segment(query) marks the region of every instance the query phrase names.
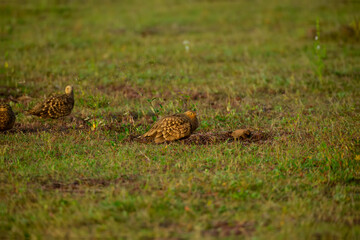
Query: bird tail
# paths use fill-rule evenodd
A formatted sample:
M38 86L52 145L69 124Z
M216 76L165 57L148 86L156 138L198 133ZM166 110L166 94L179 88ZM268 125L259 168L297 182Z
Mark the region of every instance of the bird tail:
M134 139L136 142L144 143L148 143L149 142L151 138L147 136L144 135L146 134L138 136Z

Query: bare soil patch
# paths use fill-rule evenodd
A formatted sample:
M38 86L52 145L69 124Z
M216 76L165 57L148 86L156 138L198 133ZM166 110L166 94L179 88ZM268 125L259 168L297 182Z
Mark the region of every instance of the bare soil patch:
M15 123L14 128L3 133L9 134L13 134L21 132L21 133L25 133L48 132L64 132L72 130L80 130L87 129L90 127L89 126L86 122L86 121L81 118L73 116L69 116L71 117L66 117L63 119L55 119L57 120L49 119L36 119L38 120L30 123Z
M124 95L126 98L131 99L136 99L140 98L147 93L146 92L143 88L142 88L134 86L130 86L129 84L110 84L108 85L101 85L96 88L99 90L107 94L113 94L115 93Z
M206 132L196 133L185 139L181 139L175 142L182 143L188 145L206 145L217 144L225 142L231 143L232 142L237 141L248 144L253 143L264 143L271 140L272 136L271 132L264 132L258 131L252 132L251 136L247 138L239 138L236 141L232 135L233 131L227 131L225 132ZM135 142L145 143L150 144L155 144L152 142L148 142L139 135L131 135L123 141L128 143Z
M255 230L255 226L256 226L255 222L251 221L248 221L231 223L224 221L223 221L215 223L209 229L202 231L202 235L205 236L223 237L234 236L240 236L240 235L249 237Z
M108 186L112 184L126 185L130 185L131 184L138 180L138 176L134 175L123 175L115 179L92 179L88 178L78 179L71 182L65 182L50 180L41 182L42 188L49 191L56 190L64 192L83 192L88 188L96 189L100 189Z

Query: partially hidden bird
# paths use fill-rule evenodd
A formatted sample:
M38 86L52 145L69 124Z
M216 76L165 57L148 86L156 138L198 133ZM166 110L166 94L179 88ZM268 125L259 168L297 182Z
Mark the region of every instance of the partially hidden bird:
M73 108L74 104L74 96L73 87L69 85L65 87L65 94L59 95L55 95L51 96L48 98L43 102L39 103L32 108L31 110L27 111L30 114L37 116L41 118L50 118L55 119L59 118L64 117L70 114Z
M11 106L7 103L3 101L1 101L0 104L0 131L4 131L9 130L13 127L16 118L14 113L12 110Z
M142 136L143 138L154 141L156 143L161 143L169 141L173 141L184 138L188 137L195 131L199 124L196 113L193 111L187 111L182 114L176 114L164 117L154 124L152 128Z

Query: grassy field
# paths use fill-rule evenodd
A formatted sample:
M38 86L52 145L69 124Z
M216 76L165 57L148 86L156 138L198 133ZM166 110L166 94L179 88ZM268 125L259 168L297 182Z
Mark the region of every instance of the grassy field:
M358 239L360 235L360 36L360 2L335 0L217 1L154 0L148 1L65 1L16 1L0 2L0 53L1 97L10 100L17 119L14 129L1 135L0 178L0 238L32 239L39 238L196 239ZM188 140L165 144L145 144L132 141L133 136L144 134L159 117L189 109L196 110L200 119L200 125L195 134L226 132L241 128L250 128L255 136L245 141L200 142ZM71 115L61 120L43 120L23 113L52 92L62 92L69 83L75 88L75 106Z

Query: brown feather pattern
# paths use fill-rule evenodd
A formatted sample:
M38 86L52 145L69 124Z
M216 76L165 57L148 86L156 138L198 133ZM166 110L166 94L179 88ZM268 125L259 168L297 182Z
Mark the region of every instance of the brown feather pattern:
M12 128L15 122L16 117L10 105L4 102L0 102L0 131L3 131L8 130Z
M183 114L177 114L165 117L161 119L156 123L154 125L148 132L143 135L144 138L147 138L155 141L155 143L162 143L166 141L173 141L184 138L189 137L193 131L195 131L198 126L198 122L195 111L188 111Z
M48 98L45 101L38 104L32 109L28 111L28 113L37 116L41 118L51 118L55 119L66 116L70 114L73 108L74 104L74 97L73 90L71 86L67 86L65 90L66 93L62 95L55 95Z

